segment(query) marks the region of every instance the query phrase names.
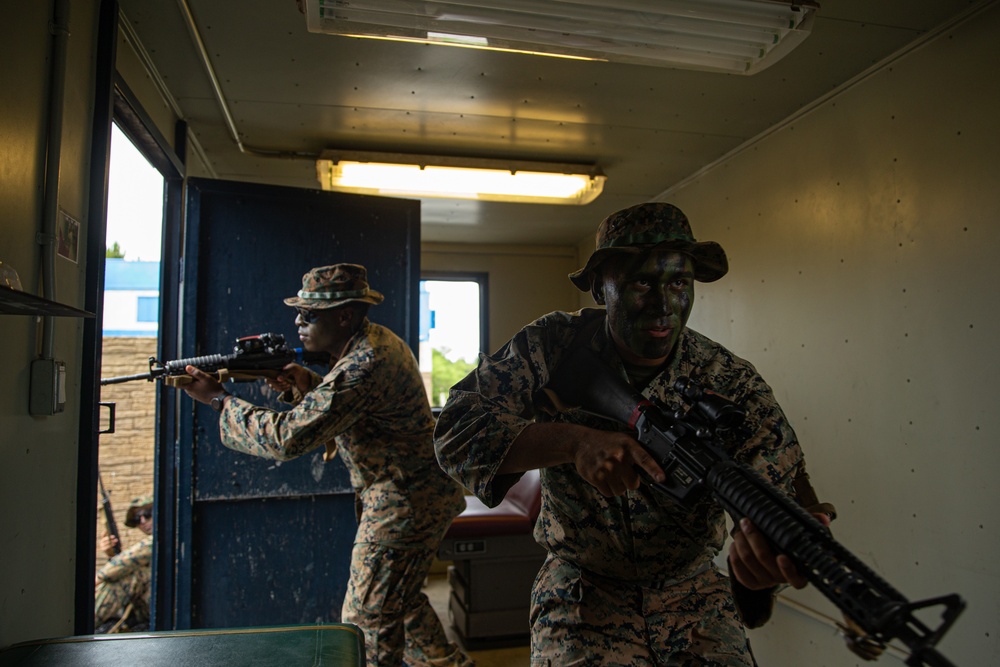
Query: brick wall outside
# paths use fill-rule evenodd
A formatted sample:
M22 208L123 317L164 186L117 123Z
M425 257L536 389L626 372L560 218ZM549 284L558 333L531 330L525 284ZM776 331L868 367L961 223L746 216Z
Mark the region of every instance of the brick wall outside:
M126 511L131 500L137 496L153 495L155 427L155 401L156 383L139 380L101 387L101 402L116 402L115 433L101 435L99 446L99 469L109 496L124 549L141 540L145 535L137 528L129 528L124 525ZM104 339L101 377L106 378L148 372L148 358L156 354L157 338L145 337L125 338L109 337ZM105 527L104 516L100 503L100 494L98 489L98 517L97 532L98 544ZM107 428L107 409L101 409L101 429ZM97 567L101 566L108 559L98 548Z

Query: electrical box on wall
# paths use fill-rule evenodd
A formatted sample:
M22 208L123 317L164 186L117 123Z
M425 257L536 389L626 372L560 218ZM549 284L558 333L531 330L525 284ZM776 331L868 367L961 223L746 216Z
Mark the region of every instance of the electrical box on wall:
M65 408L66 396L66 369L65 362L52 359L38 359L32 361L29 404L29 414L36 416L47 416L62 412Z

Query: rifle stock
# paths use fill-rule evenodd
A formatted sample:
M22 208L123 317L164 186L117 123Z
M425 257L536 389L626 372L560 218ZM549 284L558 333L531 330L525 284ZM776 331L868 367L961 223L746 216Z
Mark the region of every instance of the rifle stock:
M288 348L282 335L273 332L238 338L232 354L214 354L162 362L153 357L148 358L149 372L101 379L100 386L140 380L153 381L160 378L166 386L181 387L193 381L185 370L188 364L215 376L219 382L253 381L265 377L276 377L288 363L311 364L329 364L330 354L325 352L312 352L297 348Z
M741 424L745 415L737 405L718 395L704 390L684 378L675 386L689 406L688 412L652 403L632 388L585 345L574 345L544 390L560 410L573 407L623 423L635 431L637 440L648 450L666 474L667 480L661 484L646 478L648 485L688 505L709 494L737 521L747 516L780 553L786 554L815 587L883 648L893 639L901 640L910 650L907 666L955 667L934 648L965 607L964 600L954 594L912 603L833 538L828 529L789 497L748 466L733 460L716 442L718 434ZM914 610L942 606L941 623L932 630L913 615Z

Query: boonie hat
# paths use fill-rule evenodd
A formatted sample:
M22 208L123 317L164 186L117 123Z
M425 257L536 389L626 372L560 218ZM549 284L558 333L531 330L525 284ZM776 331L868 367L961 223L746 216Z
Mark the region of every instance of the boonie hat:
M653 249L677 250L691 257L695 279L701 282L712 282L724 276L728 270L728 262L725 252L719 244L714 242L697 242L693 236L688 219L680 209L673 205L661 202L649 202L636 205L611 214L601 222L596 235L596 249L584 267L568 276L581 291L590 291L593 271L609 256L620 253L638 254Z
M377 305L385 299L381 293L370 288L367 279L365 267L355 264L341 263L328 266L314 268L302 277L302 288L295 296L284 299L284 303L293 307L311 309L327 309L334 308L349 302L357 301Z
M139 525L138 516L143 510L152 510L154 499L150 496L141 496L133 499L130 503L126 513L125 524L128 527L133 528Z

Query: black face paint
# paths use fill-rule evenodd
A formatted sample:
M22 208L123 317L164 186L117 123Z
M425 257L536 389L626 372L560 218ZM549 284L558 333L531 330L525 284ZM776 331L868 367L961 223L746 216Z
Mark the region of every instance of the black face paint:
M606 262L601 277L607 310L609 329L625 362L640 365L659 365L666 361L672 352L691 312L694 293L694 283L691 259L677 251L655 250L642 255L620 255Z

